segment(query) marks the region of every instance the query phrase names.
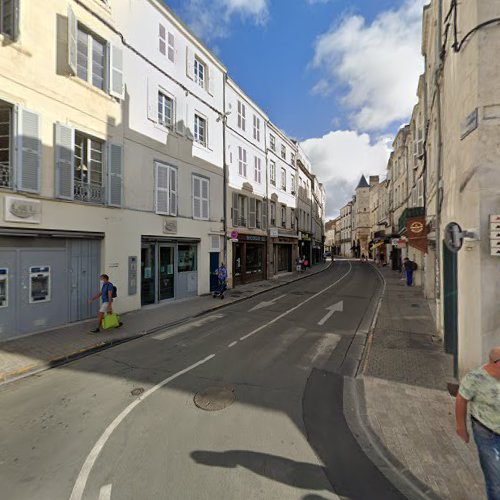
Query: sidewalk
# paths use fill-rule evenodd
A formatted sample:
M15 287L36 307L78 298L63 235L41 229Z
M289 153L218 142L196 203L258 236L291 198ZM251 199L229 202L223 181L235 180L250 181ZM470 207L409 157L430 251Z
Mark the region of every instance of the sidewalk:
M67 325L48 331L0 343L0 383L50 368L91 353L165 328L276 288L321 272L330 266L331 262L315 265L312 269L301 273L292 272L279 275L270 280L241 286L227 291L224 300L213 299L211 295L201 296L160 305L150 306L120 316L124 324L121 328L93 335L88 331L95 326L95 319Z
M419 287L407 288L398 274L387 268L381 268L381 272L386 282L385 292L361 379L361 389L365 402L364 414L366 427L387 458L399 471L427 491L427 497L455 500L479 500L485 498L484 483L473 441L467 445L455 435L454 416L454 398L448 394L446 385L452 376L452 358L444 353L442 345L435 337L435 326L429 304Z

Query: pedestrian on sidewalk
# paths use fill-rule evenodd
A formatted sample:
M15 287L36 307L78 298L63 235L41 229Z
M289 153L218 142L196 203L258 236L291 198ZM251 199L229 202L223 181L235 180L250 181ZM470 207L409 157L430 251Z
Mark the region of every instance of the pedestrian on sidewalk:
M109 280L109 276L106 274L102 274L100 277L102 284L101 290L93 297L88 301L91 303L100 298L101 298L102 302L99 310L98 317L98 323L97 328L91 330L91 333L99 333L103 320L105 314L112 314L112 307L114 291L114 286Z
M406 282L407 286L411 287L413 284L413 274L416 269L416 263L406 257L404 260L403 266L404 272L406 276Z
M470 412L474 439L477 447L481 466L485 480L488 500L500 500L500 345L490 350L488 363L470 372L462 379L456 399L456 432L464 442L469 443L469 435L466 422L467 408Z
M300 256L296 258L296 271L300 273L303 269L303 261L301 257Z

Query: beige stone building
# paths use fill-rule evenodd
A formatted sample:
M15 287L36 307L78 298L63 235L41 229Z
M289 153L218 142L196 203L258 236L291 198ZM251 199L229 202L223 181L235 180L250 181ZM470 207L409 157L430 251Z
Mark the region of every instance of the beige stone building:
M363 255L368 256L369 250L370 232L371 228L370 221L370 187L363 174L356 188L354 197L352 223L352 234L353 246L356 246L355 254L359 257Z

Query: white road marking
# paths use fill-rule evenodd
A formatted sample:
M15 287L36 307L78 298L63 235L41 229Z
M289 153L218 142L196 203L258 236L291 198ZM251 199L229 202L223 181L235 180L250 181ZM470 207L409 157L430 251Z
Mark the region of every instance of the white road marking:
M261 302L249 310L249 312L252 312L269 306L273 305L278 301L286 296L288 294L284 294L280 296L273 299L269 301L265 301Z
M99 455L113 432L132 411L137 406L143 401L159 389L172 381L214 358L216 354L211 355L170 376L151 388L126 407L113 421L105 430L96 443L87 457L77 478L69 500L81 500L91 471Z
M111 498L112 483L101 487L99 495L99 500L110 500Z
M172 337L182 333L185 333L191 330L191 329L203 326L205 324L213 322L224 317L224 314L215 314L210 316L204 317L192 322L175 327L168 330L159 334L152 336L153 339L158 340L165 340Z
M236 341L231 342L228 346L228 348L232 348L233 347L239 342Z
M212 354L205 358L170 376L145 392L123 410L104 431L88 455L80 471L76 480L69 500L82 500L88 479L95 463L101 452L114 431L121 423L134 409L134 408L159 389L172 381L214 358L216 354ZM265 324L246 335L239 339L244 340L266 328L319 296L337 284L350 274L352 266L349 261L349 270L336 281L328 286Z
M327 308L326 308L328 312L317 324L321 326L325 324L335 312L343 312L343 301L341 301L337 303Z
M304 300L297 305L289 309L283 313L274 318L274 319L243 336L239 338L242 341L254 335L264 329L270 325L275 323L292 312L298 309L307 303L316 298L322 294L330 289L341 281L351 272L352 268L352 263L348 262L349 266L349 270L340 278L336 281L320 291Z

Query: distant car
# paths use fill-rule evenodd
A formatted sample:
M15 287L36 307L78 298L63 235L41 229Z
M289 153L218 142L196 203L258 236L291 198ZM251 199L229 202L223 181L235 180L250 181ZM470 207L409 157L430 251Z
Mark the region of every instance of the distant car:
M332 257L332 252L328 251L324 253L324 256L325 258Z

